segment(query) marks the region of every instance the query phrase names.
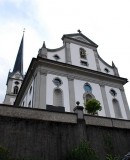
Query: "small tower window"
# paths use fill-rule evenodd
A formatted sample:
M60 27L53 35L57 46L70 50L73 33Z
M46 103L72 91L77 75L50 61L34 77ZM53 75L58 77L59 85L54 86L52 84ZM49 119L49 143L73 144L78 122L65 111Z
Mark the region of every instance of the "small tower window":
M54 60L59 60L60 58L56 53L53 57L56 59Z
M110 92L112 96L116 96L117 94L115 90L113 89L111 89Z
M103 70L107 73L111 72L106 68Z
M84 86L85 93L86 92L92 92L92 88L87 82Z
M31 85L29 92L30 95L32 91L32 87Z
M14 94L18 94L19 88L18 86L14 86L13 94L14 92Z
M53 82L58 88L62 83L62 82L59 78L55 78L53 81Z
M86 59L86 50L84 48L80 48L80 58Z

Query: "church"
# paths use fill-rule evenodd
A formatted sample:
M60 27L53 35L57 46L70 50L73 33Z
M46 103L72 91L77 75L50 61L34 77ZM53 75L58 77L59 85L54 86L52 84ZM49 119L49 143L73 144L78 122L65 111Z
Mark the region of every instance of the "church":
M59 47L61 48L51 49L47 48L45 42L43 42L43 46L38 50L37 58L32 58L32 60L27 71L26 75L23 74L23 51L24 35L23 35L18 52L14 66L12 72L9 72L7 79L7 89L4 101L4 104L12 105L16 106L43 109L52 111L65 112L72 112L76 105L76 102L79 101L80 105L84 107L84 103L88 100L93 98L98 100L101 104L102 110L98 112L98 116L123 119L130 119L130 113L128 104L124 90L124 85L128 82L127 79L119 76L118 69L112 61L112 65L107 64L99 55L97 49L98 45L88 38L87 38L79 29L77 33L70 34L66 34L62 36L63 46ZM86 111L83 112L86 114Z

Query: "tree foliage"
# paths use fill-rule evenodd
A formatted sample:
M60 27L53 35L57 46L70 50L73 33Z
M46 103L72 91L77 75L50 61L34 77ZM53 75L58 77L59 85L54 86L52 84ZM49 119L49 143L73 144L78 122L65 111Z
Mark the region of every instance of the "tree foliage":
M87 100L85 104L85 109L86 109L88 113L93 115L97 114L97 111L101 111L102 109L101 105L99 101L95 99L89 99L91 100Z

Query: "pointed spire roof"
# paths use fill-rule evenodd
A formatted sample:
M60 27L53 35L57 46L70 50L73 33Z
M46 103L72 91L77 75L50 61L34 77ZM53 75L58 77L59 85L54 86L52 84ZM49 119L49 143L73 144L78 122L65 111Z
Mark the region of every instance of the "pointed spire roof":
M14 73L18 71L23 75L23 46L24 36L24 32L23 34L19 48L15 62L13 70L13 74Z

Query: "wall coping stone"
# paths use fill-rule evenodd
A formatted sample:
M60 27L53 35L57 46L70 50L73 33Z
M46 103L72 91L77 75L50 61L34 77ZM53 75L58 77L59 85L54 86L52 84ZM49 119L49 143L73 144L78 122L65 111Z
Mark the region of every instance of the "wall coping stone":
M0 116L10 117L14 118L31 119L45 121L51 121L55 122L68 123L77 124L78 122L78 118L77 113L64 112L60 112L50 111L43 109L32 108L24 107L12 106L10 105L0 104ZM125 129L130 129L130 120L128 120L112 118L98 116L94 116L85 114L83 115L85 122L86 125L96 126L107 127Z
M40 109L24 107L19 107L8 105L6 105L0 104L0 116L4 116L18 118L27 119L31 119L47 121L63 122L66 123L77 123L77 114L73 113L64 112L60 112L48 111L44 109Z
M119 119L113 118L104 117L94 116L88 115L84 115L85 123L87 125L101 126L108 127L120 128L125 129L130 129L130 120Z

